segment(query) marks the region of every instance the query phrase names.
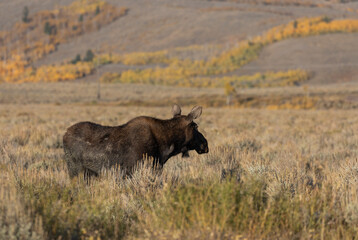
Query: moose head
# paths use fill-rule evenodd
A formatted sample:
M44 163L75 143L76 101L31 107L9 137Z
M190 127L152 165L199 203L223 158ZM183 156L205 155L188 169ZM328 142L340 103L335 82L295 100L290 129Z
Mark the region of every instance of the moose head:
M184 130L185 135L186 139L184 147L182 147L181 151L183 157L189 157L188 150L195 150L199 154L208 153L209 151L208 145L207 141L203 135L203 134L198 131L198 125L193 121L200 117L202 112L202 107L198 106L194 107L188 115L181 115L181 109L179 105L174 105L172 110L173 118L180 119L180 124Z

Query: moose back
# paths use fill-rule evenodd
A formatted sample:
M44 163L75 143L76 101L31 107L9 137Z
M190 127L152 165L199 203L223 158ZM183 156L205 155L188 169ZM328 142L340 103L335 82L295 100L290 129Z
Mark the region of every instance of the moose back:
M170 157L174 156L180 153L184 156L188 156L188 150L195 150L198 154L208 153L208 143L204 136L198 131L198 127L194 120L201 116L202 111L202 107L194 107L188 115L181 115L181 110L178 105L174 105L172 110L173 116L171 119L163 120L145 116L136 117L125 124L118 126L103 126L90 122L81 122L69 127L63 137L64 151L70 177L72 178L83 172L98 176L102 168L119 167L127 173L130 173L137 164L142 161L144 156L152 157L154 160L153 164L161 168Z

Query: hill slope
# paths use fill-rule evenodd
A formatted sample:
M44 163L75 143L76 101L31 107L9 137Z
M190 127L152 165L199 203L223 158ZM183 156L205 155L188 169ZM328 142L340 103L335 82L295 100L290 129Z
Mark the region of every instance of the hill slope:
M358 48L358 34L331 34L297 39L291 39L275 43L265 48L258 59L244 66L239 70L231 74L250 74L270 70L285 70L297 68L307 70L313 74L310 83L317 84L347 82L353 81L358 82L358 52L353 50Z
M357 18L358 3L341 4L324 1L314 1L324 4L318 7L285 4L273 5L240 3L245 1L231 1L177 0L153 0L149 1L139 0L130 0L118 1L110 0L109 3L115 6L129 8L128 16L119 19L95 32L86 33L58 46L57 50L34 63L37 67L46 64L57 64L72 59L78 54L83 55L88 49L105 52L123 53L143 51L153 51L178 47L197 45L220 46L216 53L235 45L238 41L252 38L275 26L283 24L298 18L326 15L330 18ZM356 81L354 67L351 66L356 56L357 42L353 39L358 35L345 35L335 36L329 34L317 37L287 40L265 47L258 60L231 74L245 74L268 70L280 70L300 68L310 71L313 75L312 83L320 83L350 81ZM49 0L41 1L32 0L28 1L20 0L0 3L0 30L8 29L21 18L23 7L27 4L31 14L47 9L52 9L57 5L66 5L74 1L68 0L57 1L56 4ZM323 66L329 70L322 72L322 68L312 66ZM208 46L207 54L213 54ZM340 59L335 59L338 52ZM337 50L336 46L343 46ZM107 69L115 68L115 65ZM340 66L336 67L337 62Z

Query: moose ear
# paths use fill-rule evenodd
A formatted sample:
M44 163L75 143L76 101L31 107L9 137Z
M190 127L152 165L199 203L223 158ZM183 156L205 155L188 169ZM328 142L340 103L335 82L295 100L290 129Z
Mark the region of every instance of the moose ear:
M191 121L200 117L202 113L202 107L200 106L195 106L188 115L188 119Z
M172 111L173 117L174 117L181 114L181 109L179 105L175 104L172 109Z

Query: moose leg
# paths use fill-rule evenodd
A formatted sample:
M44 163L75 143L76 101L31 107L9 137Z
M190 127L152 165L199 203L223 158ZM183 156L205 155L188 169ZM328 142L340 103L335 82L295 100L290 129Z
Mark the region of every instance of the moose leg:
M94 171L91 170L87 168L85 168L84 171L84 182L85 180L87 184L90 184L91 177L97 177L100 175Z
M74 159L70 152L66 151L65 152L65 161L66 161L69 174L69 175L71 179L77 176L80 172L82 170L82 166L80 162L76 161L76 159Z
M182 158L186 158L190 157L188 148L187 147L183 147L181 150L182 154Z

